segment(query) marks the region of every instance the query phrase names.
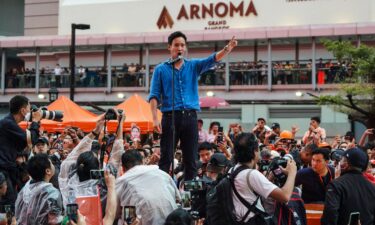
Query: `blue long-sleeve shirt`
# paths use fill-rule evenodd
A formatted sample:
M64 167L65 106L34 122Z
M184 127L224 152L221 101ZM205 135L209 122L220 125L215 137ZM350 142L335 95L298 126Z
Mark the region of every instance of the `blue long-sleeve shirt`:
M198 91L198 77L203 73L212 68L216 63L215 59L217 54L215 53L206 58L198 59L183 59L184 61L182 67L178 70L174 68L175 78L174 86L175 104L175 110L200 110ZM150 92L148 99L149 101L154 98L158 101L162 103L161 110L163 112L167 112L172 110L172 65L166 61L160 64L155 68L152 78Z

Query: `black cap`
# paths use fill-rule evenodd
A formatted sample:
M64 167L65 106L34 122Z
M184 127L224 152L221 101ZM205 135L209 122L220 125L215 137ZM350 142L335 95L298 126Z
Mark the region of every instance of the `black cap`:
M223 167L227 166L229 161L228 160L225 156L224 154L220 153L214 153L211 157L209 161L209 164L213 166L219 167Z
M47 144L48 144L48 140L44 137L40 137L37 141L36 144L40 143Z
M280 124L278 123L272 123L271 127L272 129L279 128L280 128Z
M366 170L368 163L368 155L362 150L358 148L353 148L346 151L345 152L343 156L346 158L350 165L362 169L362 171Z

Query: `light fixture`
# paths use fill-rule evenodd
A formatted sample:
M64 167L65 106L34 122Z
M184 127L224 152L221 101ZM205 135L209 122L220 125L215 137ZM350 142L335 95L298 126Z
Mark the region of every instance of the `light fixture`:
M304 93L300 91L296 91L298 92L295 92L295 94L297 97L301 97L305 94Z
M118 98L123 99L125 98L125 95L122 93L118 93L117 96Z
M214 92L210 91L209 91L205 94L209 97L213 97L214 96Z
M46 96L43 94L38 94L38 99L46 99Z

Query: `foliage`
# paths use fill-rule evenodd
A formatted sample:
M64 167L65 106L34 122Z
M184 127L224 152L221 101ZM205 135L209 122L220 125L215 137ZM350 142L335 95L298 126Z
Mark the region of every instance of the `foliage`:
M375 48L364 45L363 44L358 47L353 45L348 41L341 41L323 40L323 43L327 50L333 53L333 54L340 64L341 69L347 69L345 64L350 64L351 71L349 71L350 76L347 77L339 83L339 90L337 95L327 95L315 96L319 104L325 104L333 106L334 109L348 114L352 119L364 123L367 127L371 127L375 125L375 78Z

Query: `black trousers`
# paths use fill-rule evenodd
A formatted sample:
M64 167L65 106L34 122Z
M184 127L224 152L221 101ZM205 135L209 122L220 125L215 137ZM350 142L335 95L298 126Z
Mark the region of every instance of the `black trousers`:
M175 110L175 131L176 143L175 147L180 140L180 146L183 155L184 173L185 180L191 180L196 177L197 172L196 161L197 157L198 139L197 115L195 110L187 110L179 111ZM159 168L165 172L169 173L174 155L173 157L172 140L172 112L164 112L162 119L162 126L161 143L160 141L161 149L161 157L159 163Z

